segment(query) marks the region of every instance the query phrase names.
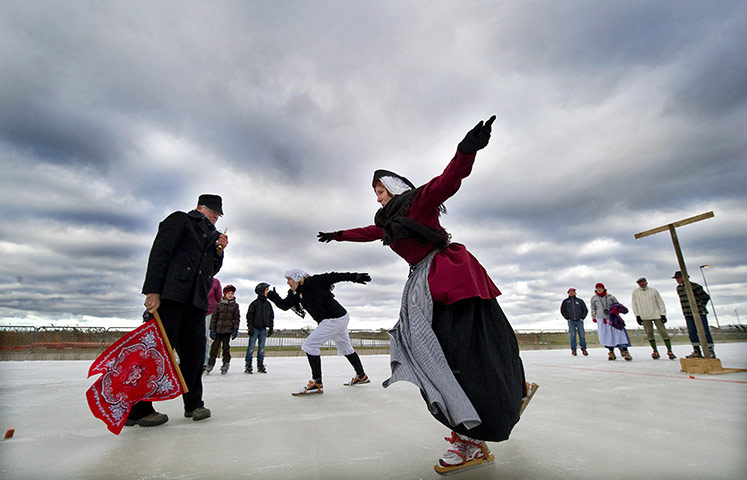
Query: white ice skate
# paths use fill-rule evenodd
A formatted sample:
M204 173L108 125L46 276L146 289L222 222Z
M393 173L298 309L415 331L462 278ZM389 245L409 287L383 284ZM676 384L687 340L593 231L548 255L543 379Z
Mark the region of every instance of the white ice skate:
M491 454L485 442L477 440L452 432L451 437L444 438L451 443L451 447L447 451L441 458L438 464L434 466L434 470L441 475L449 475L480 467L494 463L494 455Z

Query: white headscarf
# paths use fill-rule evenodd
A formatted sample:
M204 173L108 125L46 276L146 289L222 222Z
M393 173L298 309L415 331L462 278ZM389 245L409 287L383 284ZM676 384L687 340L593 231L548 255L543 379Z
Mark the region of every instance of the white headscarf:
M289 270L285 272L285 277L291 279L296 282L300 282L304 278L309 276L309 274L303 270L298 268L294 268Z
M398 195L412 189L409 185L399 178L392 176L383 176L378 179L384 186L390 194L394 195Z

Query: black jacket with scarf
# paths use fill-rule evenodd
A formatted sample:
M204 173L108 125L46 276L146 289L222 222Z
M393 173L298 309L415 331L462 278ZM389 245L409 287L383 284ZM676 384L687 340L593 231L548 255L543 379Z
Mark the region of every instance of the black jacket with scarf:
M159 224L159 228L151 249L142 294L159 293L162 300L171 300L190 305L205 311L209 310L207 296L212 285L213 277L221 268L224 256L216 253L216 243L220 235L213 225L199 211L193 210L188 213L178 211L171 214Z

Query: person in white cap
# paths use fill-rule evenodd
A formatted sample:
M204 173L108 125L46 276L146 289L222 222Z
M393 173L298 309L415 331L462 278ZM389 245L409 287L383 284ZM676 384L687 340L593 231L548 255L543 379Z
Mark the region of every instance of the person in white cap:
M267 292L267 298L282 310L292 310L302 317L308 312L318 325L304 341L301 348L306 353L313 376L306 386L292 395L322 394L323 388L320 348L329 340L333 340L339 355L344 355L354 368L356 375L345 385L358 385L370 383L360 360L351 343L348 331L349 315L345 308L335 299L335 295L331 291L335 283L346 281L363 284L371 281L371 277L366 273L344 273L332 272L315 275L310 275L301 269L296 268L286 271L285 276L290 289L286 297L282 299L274 289Z
M418 386L432 416L451 431L448 449L433 468L441 475L494 463L494 459L485 441L506 441L538 385L527 383L514 331L496 299L501 293L478 260L461 243L451 242L451 237L438 220L446 211L443 203L457 192L472 170L477 152L488 145L495 116L484 122L480 121L457 146L455 154L441 174L417 188L407 178L387 170L375 170L372 185L381 208L375 213L373 225L334 232L318 232L319 242L341 241L362 242L381 241L410 265L410 273L403 292L399 320L390 332L392 377L384 382L385 387L403 379Z

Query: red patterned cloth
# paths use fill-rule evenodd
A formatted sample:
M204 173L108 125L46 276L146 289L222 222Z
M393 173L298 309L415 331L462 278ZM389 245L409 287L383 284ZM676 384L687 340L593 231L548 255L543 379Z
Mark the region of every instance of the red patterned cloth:
M156 320L152 319L121 338L100 355L89 368L88 377L97 374L103 374L86 392L87 401L94 416L104 421L111 432L118 435L124 426L132 405L141 400L153 401L172 399L184 393L177 372L178 366L174 365Z

